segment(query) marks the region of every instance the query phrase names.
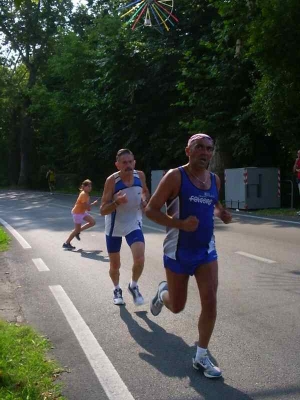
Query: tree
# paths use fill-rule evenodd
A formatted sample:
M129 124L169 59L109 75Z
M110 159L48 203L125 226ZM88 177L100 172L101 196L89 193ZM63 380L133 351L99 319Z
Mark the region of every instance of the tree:
M0 169L2 173L1 180L2 183L16 185L19 177L20 161L20 112L22 104L22 100L20 94L26 86L26 70L22 65L13 67L11 64L10 67L0 66L0 139L1 143L0 147L1 151L0 158L1 167Z
M252 107L258 118L270 135L274 135L284 147L286 152L292 152L293 156L295 152L299 148L300 134L300 116L298 111L300 107L300 73L299 69L300 57L299 43L300 39L299 25L300 21L300 11L299 2L295 0L288 0L284 2L277 0L270 0L264 1L258 0L257 5L258 11L255 19L249 27L249 52L255 63L259 74L253 94L253 103Z
M62 2L58 0L39 1L25 0L17 4L10 0L0 0L0 31L5 37L5 42L14 52L13 56L18 58L18 62L25 66L27 73L27 87L22 93L22 104L20 114L20 171L18 183L23 186L29 185L32 177L34 156L34 129L30 112L31 100L31 91L35 85L39 74L51 52L51 46L59 29L64 29L66 22L66 16L71 13L72 5L71 0L67 0Z

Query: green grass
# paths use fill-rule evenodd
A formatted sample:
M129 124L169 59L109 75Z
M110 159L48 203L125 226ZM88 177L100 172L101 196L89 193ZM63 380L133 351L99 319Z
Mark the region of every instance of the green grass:
M0 252L4 252L4 251L8 250L9 246L10 238L1 226L0 229Z
M34 332L34 330L28 326L18 326L0 321L0 400L53 400L64 399L60 395L60 386L53 382L62 370L58 366L55 361L47 359L46 355L51 345L48 340Z
M300 210L300 209L282 208L278 209L270 209L254 210L250 212L256 214L258 215L273 216L297 216L297 212L299 212Z
M54 360L50 360L47 355L51 345L47 339L39 335L29 326L20 326L16 324L10 324L0 320L0 400L62 400L65 398L60 395L60 386L54 382L58 375L63 371ZM9 246L10 238L6 232L0 226L0 252L6 251Z

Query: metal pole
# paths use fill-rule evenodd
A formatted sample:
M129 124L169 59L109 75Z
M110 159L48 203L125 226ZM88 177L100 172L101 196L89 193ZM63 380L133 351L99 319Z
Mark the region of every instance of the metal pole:
M289 182L291 185L291 194L290 192L291 198L291 204L290 208L293 209L294 207L294 188L293 181L291 180L284 180L280 182Z
M293 210L294 206L293 204L294 198L294 186L292 181L290 181L291 183L291 207Z

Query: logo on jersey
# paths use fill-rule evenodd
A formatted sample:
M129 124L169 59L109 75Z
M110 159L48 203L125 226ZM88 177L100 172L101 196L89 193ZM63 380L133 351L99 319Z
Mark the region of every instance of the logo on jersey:
M212 204L213 200L212 198L203 197L199 196L190 196L189 199L190 202L205 204L210 205Z

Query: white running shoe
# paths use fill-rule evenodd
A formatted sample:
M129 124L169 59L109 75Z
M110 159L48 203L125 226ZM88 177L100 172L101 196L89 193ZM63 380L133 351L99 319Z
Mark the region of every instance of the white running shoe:
M197 370L202 369L204 374L207 378L218 378L222 376L222 372L221 371L218 367L214 365L207 354L199 359L193 358L193 367Z
M128 286L128 290L131 295L132 295L134 303L137 306L143 305L144 303L144 299L142 295L139 290L138 286L136 286L132 288L129 282Z
M162 281L158 286L158 288L157 292L155 296L152 300L151 302L150 309L151 313L155 316L159 315L161 311L164 304L163 305L163 301L161 297L161 293L162 291L166 291L168 290L168 286L166 281Z

